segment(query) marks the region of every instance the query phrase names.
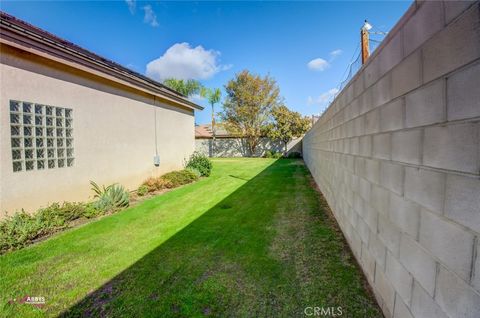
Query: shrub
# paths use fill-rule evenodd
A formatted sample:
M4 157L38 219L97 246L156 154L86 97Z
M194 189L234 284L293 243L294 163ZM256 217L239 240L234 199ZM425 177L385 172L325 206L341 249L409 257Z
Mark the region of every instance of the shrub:
M140 186L137 190L137 195L142 196L146 195L146 194L151 191L149 191L149 187L148 186L143 184L143 185Z
M148 192L153 192L165 189L169 189L173 188L196 181L201 175L201 174L197 169L193 168L188 168L183 170L177 171L173 171L156 178L150 178L143 182L141 187L137 190L137 194L143 195ZM144 194L140 194L142 191Z
M142 183L142 186L145 186L148 190L148 192L153 192L161 190L165 188L165 181L160 178L155 178L151 177Z
M288 154L288 158L302 158L302 154L299 152L292 152Z
M187 170L191 172L197 176L197 179L201 177L202 175L200 171L198 169L194 168L188 168L184 169Z
M92 203L86 203L88 204L84 204L84 206L83 217L88 218L93 218L98 216L102 214L102 211L101 211L95 207L96 206Z
M266 150L263 156L265 158L273 158L273 152L271 150L267 150L267 152Z
M106 187L104 186L101 187L93 181L89 181L95 194L94 196L97 200L93 203L94 207L105 212L114 211L120 208L125 207L129 205L130 196L128 191L122 186L118 184L113 184Z
M10 250L22 247L37 237L43 226L34 218L23 210L20 212L16 212L13 216L5 218L0 224L0 251L4 252Z
M102 212L94 208L92 204L76 203L65 202L62 204L54 203L47 207L40 209L33 215L27 213L23 210L17 212L12 216L8 216L0 222L0 253L24 247L40 237L45 236L65 228L69 227L72 221L83 217L90 218L98 215Z
M269 150L265 151L265 152L263 156L265 158L273 158L277 159L282 157L284 155L280 152L276 152Z
M212 164L209 158L205 155L198 152L194 152L191 156L186 164L185 168L192 168L196 169L200 172L202 176L206 176L207 178L210 174L212 169Z
M168 188L173 188L196 181L198 179L197 175L193 172L187 169L182 170L170 172L160 177L161 180L162 178L165 182L165 186Z
M62 228L68 226L68 223L83 216L85 206L81 204L65 202L62 206L58 203L54 203L47 207L42 209L38 210L35 217L44 229L57 228L57 229Z

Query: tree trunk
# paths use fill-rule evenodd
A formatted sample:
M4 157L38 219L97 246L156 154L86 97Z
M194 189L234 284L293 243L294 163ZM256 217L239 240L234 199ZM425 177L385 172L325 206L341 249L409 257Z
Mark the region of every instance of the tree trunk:
M255 152L257 144L257 143L254 137L247 137L247 143L249 150L250 153L249 156L254 157Z
M212 107L212 137L213 135L212 144L212 157L215 157L215 144L216 138L215 123L214 106L213 102L211 105Z

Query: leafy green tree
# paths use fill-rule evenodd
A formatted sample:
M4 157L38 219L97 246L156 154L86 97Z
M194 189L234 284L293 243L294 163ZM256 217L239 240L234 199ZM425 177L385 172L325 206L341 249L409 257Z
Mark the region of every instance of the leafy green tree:
M272 112L273 122L269 125L267 130L267 134L271 139L276 140L282 141L284 144L284 153L288 152L287 151L287 144L294 138L299 137L305 133L310 127L311 123L309 118L303 116L299 113L294 111L289 110L284 104L280 106L275 108Z
M251 155L253 155L261 137L265 136L265 129L271 120L271 114L273 109L281 104L281 99L278 86L275 80L268 75L263 77L253 74L246 70L236 74L235 78L229 81L225 87L227 95L223 107L223 111L220 115L225 127L231 132L238 135L246 140L248 149Z
M190 97L196 94L200 94L201 95L203 91L202 87L203 87L201 83L195 80L191 79L187 80L170 78L171 79L168 79L164 80L163 84L172 89L187 97Z

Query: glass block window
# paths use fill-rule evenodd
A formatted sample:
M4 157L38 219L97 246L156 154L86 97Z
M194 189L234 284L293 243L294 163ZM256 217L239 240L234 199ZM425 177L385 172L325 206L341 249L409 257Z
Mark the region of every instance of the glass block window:
M73 166L74 162L73 123L73 110L66 108L19 101L10 101L10 116L11 144L13 167L13 172L23 171L48 169L69 167Z

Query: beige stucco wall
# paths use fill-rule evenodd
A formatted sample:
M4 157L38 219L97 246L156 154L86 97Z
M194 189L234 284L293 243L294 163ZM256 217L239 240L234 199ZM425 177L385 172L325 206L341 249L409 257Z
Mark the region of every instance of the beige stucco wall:
M194 150L194 115L192 110L175 107L162 102L150 95L96 77L6 46L1 46L0 81L0 161L0 212L13 211L22 208L31 211L52 202L88 200L91 195L89 180L93 180L100 184L109 184L117 182L133 190L147 177L182 168L183 162ZM71 167L29 171L13 172L10 139L9 100L17 100L69 108L73 109L73 116L75 164ZM156 143L161 162L159 168L153 165ZM155 139L155 125L157 132L157 143Z

